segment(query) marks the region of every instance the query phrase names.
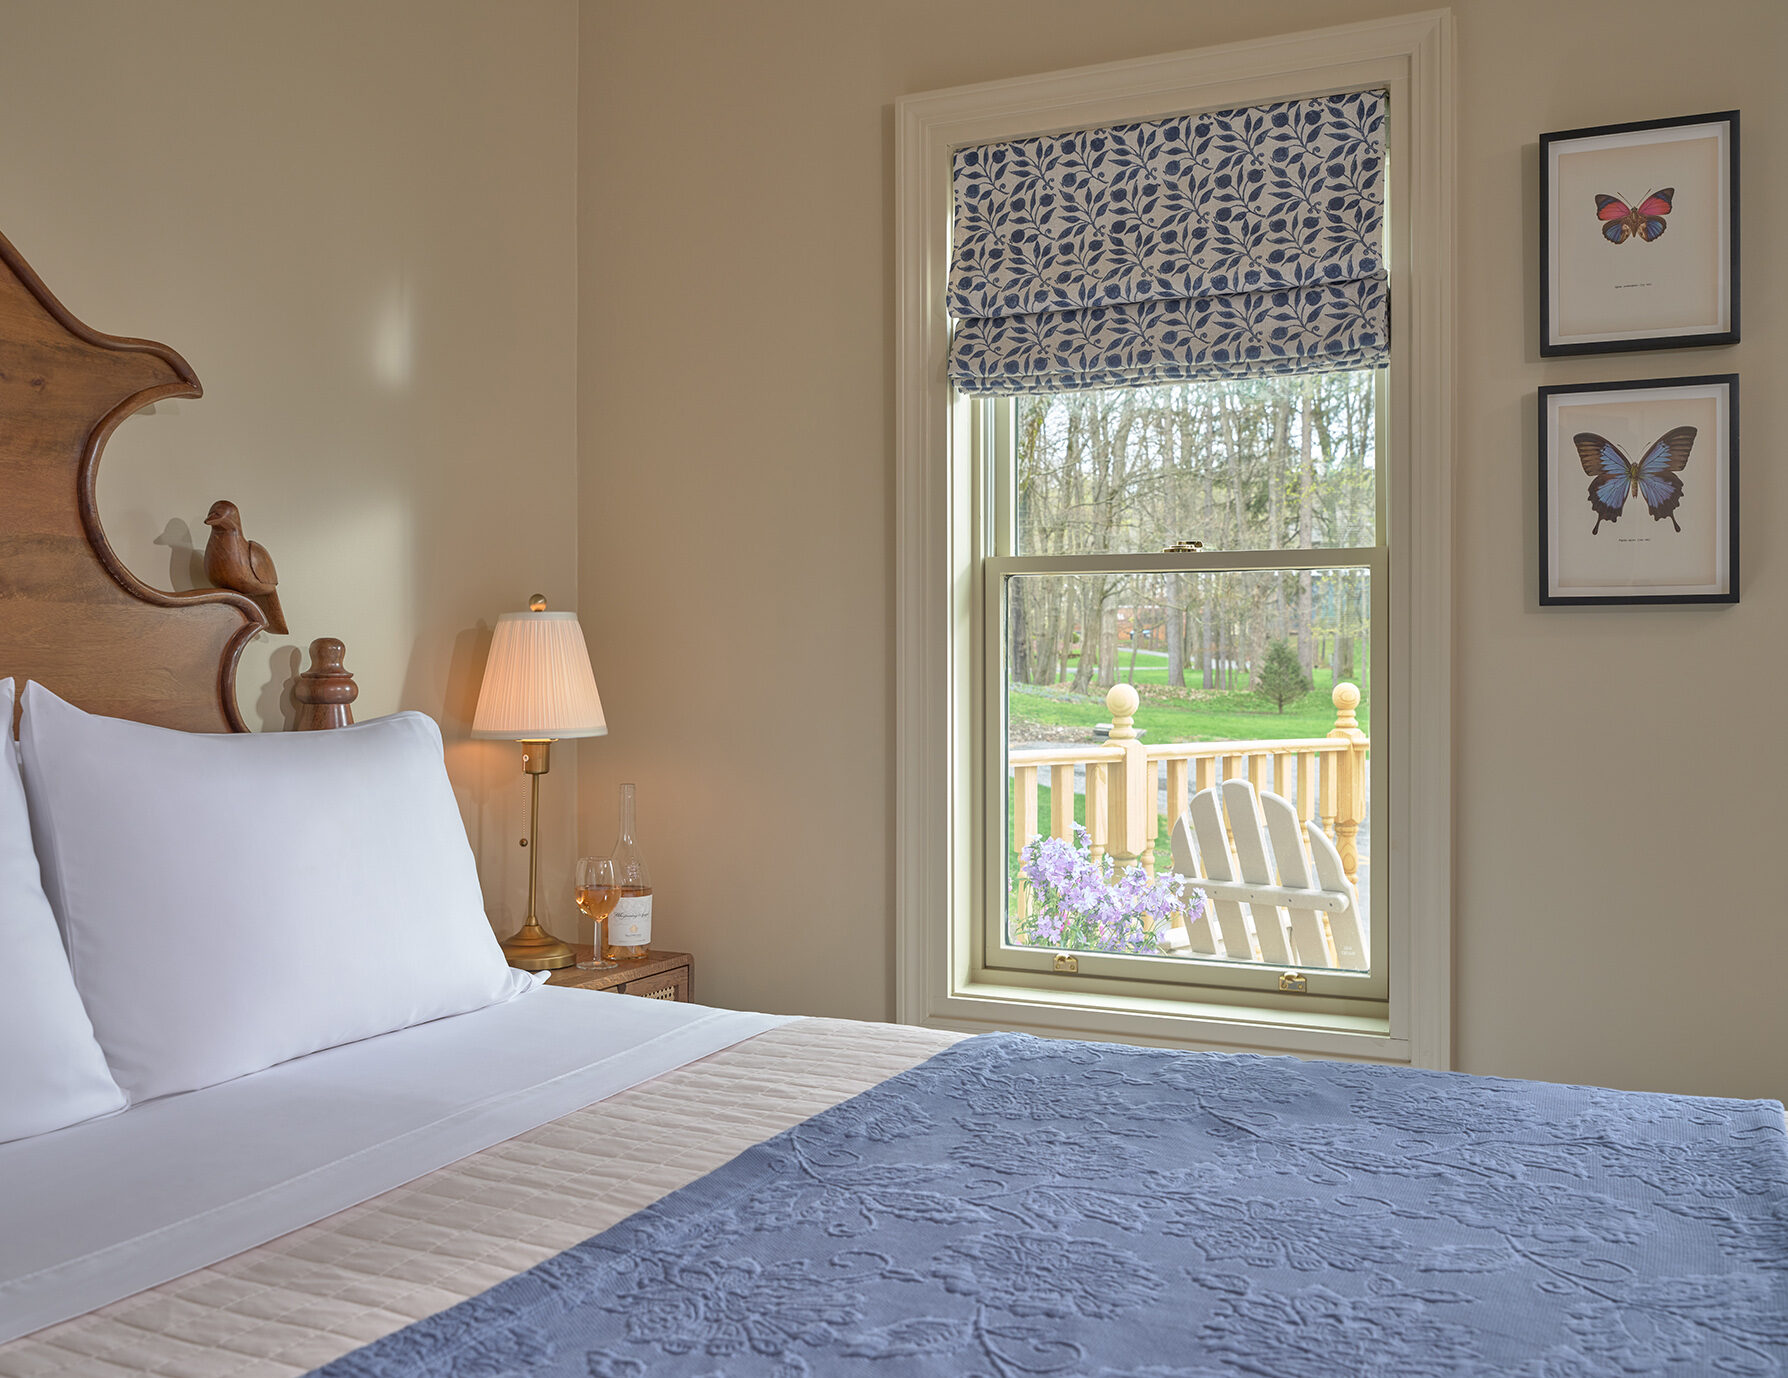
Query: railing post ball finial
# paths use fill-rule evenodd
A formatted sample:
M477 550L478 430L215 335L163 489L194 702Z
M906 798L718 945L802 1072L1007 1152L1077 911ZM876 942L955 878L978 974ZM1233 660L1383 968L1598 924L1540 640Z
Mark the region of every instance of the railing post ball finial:
M1337 711L1336 728L1345 729L1358 729L1356 710L1361 700L1361 692L1357 686L1349 682L1341 682L1334 687L1331 697Z
M1127 739L1135 736L1133 721L1141 700L1134 687L1126 683L1120 683L1113 686L1106 694L1105 703L1113 718L1111 737L1115 739Z

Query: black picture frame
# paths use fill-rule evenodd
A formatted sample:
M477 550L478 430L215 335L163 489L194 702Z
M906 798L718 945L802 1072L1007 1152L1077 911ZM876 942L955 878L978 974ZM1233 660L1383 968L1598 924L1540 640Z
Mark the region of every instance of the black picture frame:
M1719 374L1544 386L1538 389L1539 571L1538 600L1541 606L1730 605L1740 602L1739 374ZM1552 497L1559 486L1554 469L1554 428L1548 399L1565 395L1612 395L1640 390L1713 389L1725 389L1724 441L1726 522L1724 558L1726 589L1719 592L1586 594L1552 592ZM1642 499L1632 498L1633 508L1626 514L1634 518L1649 515ZM1581 484L1580 458L1573 452L1568 459L1578 467L1570 471L1575 482Z
M1729 110L1698 115L1594 126L1540 135L1540 356L1561 357L1729 345L1740 341L1740 206L1739 111ZM1556 300L1553 283L1554 245L1558 228L1554 223L1554 148L1562 144L1695 126L1726 124L1725 219L1726 290L1724 303L1726 327L1665 335L1645 334L1590 340L1563 340L1554 319Z

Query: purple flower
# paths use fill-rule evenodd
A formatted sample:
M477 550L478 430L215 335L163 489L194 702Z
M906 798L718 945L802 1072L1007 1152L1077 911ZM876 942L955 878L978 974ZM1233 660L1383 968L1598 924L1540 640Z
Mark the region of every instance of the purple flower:
M1175 914L1185 910L1189 923L1203 913L1204 896L1190 890L1187 879L1174 874L1151 878L1140 864L1133 864L1121 873L1109 855L1093 860L1090 836L1084 827L1075 824L1072 841L1043 836L1026 845L1020 857L1020 874L1032 889L1031 915L1020 923L1017 941L1050 947L1132 954L1161 952L1160 939Z

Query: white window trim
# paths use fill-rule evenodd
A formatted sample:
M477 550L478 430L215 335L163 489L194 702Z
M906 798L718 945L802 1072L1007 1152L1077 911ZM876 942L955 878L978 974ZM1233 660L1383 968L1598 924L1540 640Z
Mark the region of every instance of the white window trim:
M1454 151L1452 20L1445 10L907 97L896 105L896 438L897 504L896 997L900 1021L974 1032L1007 1027L1048 1035L1362 1058L1445 1068L1451 1060L1451 695ZM1408 261L1393 265L1392 327L1404 375L1393 379L1392 450L1405 466L1391 505L1392 582L1389 625L1395 717L1382 748L1390 753L1390 843L1375 848L1374 870L1386 877L1392 906L1388 1021L1298 1019L1276 1012L1111 997L1092 1007L1068 996L973 982L968 929L974 890L972 851L981 834L976 798L974 611L978 597L975 473L965 407L953 407L945 372L950 331L945 304L952 153L968 144L1383 85L1408 114L1392 125L1392 159L1407 170Z

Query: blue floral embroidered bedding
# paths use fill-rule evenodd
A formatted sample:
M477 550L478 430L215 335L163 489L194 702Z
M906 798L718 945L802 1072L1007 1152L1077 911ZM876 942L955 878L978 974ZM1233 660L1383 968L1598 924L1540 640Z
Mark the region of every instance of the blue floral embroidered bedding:
M684 1375L1090 1375L1094 1378L1341 1378L1591 1378L1639 1375L1779 1374L1788 1368L1788 1150L1780 1104L1617 1092L1377 1066L1137 1049L992 1035L966 1041L749 1151L611 1229L467 1301L319 1369L317 1378L413 1378L441 1374L608 1378Z

